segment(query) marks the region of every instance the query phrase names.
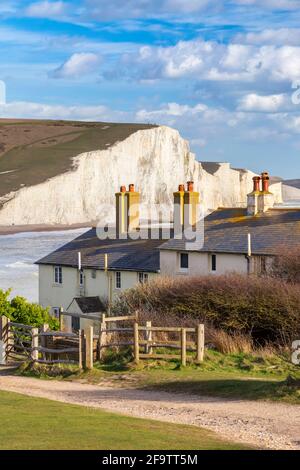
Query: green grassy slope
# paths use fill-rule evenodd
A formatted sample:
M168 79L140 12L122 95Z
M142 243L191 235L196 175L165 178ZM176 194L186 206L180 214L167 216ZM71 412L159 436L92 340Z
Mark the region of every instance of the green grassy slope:
M141 124L94 123L61 121L28 121L24 120L14 121L0 120L0 197L17 190L23 185L28 186L39 184L50 178L70 170L73 157L81 153L96 150L103 150L119 141L124 140L136 131L150 128L154 126Z
M76 449L80 450L97 449L109 450L146 449L176 449L180 450L211 449L244 449L246 446L223 441L212 432L195 427L171 424L123 416L81 406L71 405L43 399L28 397L13 393L0 392L0 413L1 417L0 440L0 449L50 450L57 450Z

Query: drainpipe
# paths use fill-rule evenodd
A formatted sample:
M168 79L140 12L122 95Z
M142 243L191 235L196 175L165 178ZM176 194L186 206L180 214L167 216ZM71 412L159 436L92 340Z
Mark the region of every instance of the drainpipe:
M250 275L251 273L251 264L252 248L252 244L251 235L252 234L248 233L248 247L246 259L247 259L247 274Z
M108 254L105 254L104 257L104 269L107 276L108 286L108 315L112 314L111 313L112 301L112 274L109 272L108 267Z

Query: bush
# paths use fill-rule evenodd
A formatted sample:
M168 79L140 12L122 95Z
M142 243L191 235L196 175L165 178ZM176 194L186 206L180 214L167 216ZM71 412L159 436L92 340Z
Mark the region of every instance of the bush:
M52 317L49 313L48 309L46 309L37 304L28 302L25 298L18 296L9 301L10 290L6 291L0 290L0 315L5 315L13 321L35 327L39 327L45 323L49 324L51 330L59 330L59 324L58 320Z
M300 283L300 247L288 247L284 246L280 248L280 255L275 258L272 268L272 275L275 277L280 278L292 283Z
M273 341L282 344L290 344L291 340L300 338L300 284L291 284L282 280L269 277L261 278L233 274L225 276L215 276L179 278L160 278L152 282L138 286L123 293L117 302L116 309L127 313L137 310L144 319L156 321L160 325L168 323L173 325L189 326L203 321L208 326L233 334L250 335L256 343L263 344Z

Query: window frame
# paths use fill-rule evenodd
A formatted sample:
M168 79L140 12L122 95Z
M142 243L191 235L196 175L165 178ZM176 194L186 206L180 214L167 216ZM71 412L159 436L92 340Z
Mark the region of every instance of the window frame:
M211 254L211 270L212 272L216 272L217 270L217 256L214 252L214 254Z
M115 288L119 290L120 289L122 288L122 280L121 271L116 271L115 274Z
M138 272L138 281L140 284L144 284L148 282L149 278L149 277L148 273L142 272Z
M189 269L189 253L184 252L180 252L182 253L179 253L179 270L182 272L187 272ZM185 257L187 262L188 263L182 263L182 258ZM186 266L183 266L183 264L186 264Z
M57 266L59 265L55 266L54 267L54 284L57 286L61 286L63 283L63 277L62 266Z
M59 320L60 314L60 308L58 307L52 307L52 316L57 319Z
M81 270L79 272L79 285L81 288L84 287L85 283L85 277L84 272L85 271Z

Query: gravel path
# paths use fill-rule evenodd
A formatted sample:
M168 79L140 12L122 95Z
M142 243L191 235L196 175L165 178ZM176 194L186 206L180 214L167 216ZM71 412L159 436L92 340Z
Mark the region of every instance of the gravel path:
M193 395L131 389L92 385L74 382L47 380L13 376L8 373L0 375L0 389L20 393L31 396L46 398L63 402L93 407L137 417L148 418L164 421L199 426L213 430L229 440L255 445L261 448L280 449L300 449L300 406L258 401L230 400L219 398L198 397Z

